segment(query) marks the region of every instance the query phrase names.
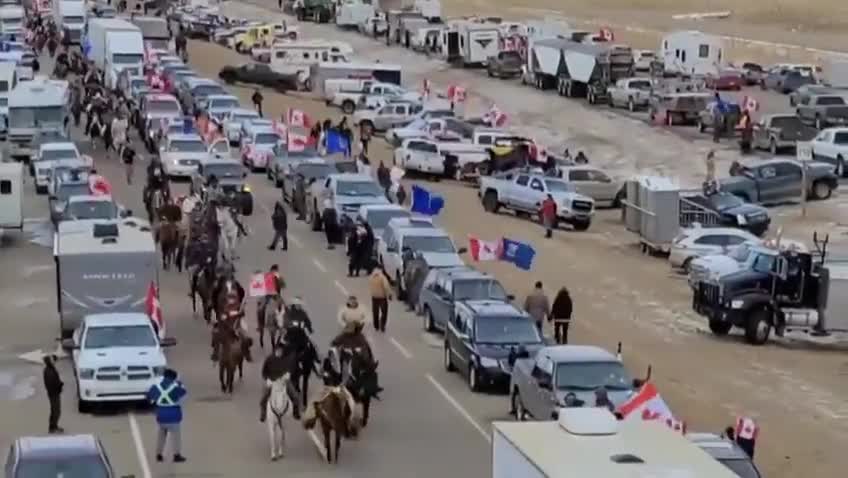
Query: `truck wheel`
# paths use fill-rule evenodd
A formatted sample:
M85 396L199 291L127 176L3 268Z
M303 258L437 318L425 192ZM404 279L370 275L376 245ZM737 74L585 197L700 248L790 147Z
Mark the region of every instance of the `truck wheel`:
M254 207L254 203L252 195L245 195L243 200L242 211L242 215L247 216L251 216L253 212Z
M719 336L723 336L727 335L730 331L732 327L731 323L715 319L709 319L709 327L713 334Z
M815 127L817 130L821 130L822 128L822 121L820 117L820 116L817 115L815 119Z
M406 298L406 291L403 289L401 277L399 271L396 275L395 279L395 283L397 290L397 295L399 300L405 300Z
M435 331L434 322L431 311L430 311L429 307L424 307L424 331L431 332Z
M673 126L674 124L674 117L673 113L669 112L666 112L666 122L667 126Z
M774 138L771 138L769 144L769 150L770 154L775 155L779 154L778 153L778 149L777 144Z
M830 198L832 194L832 188L828 184L823 181L816 181L812 186L812 197L818 200L822 200Z
M835 167L834 173L838 176L837 177L843 178L841 177L848 177L846 175L844 158L841 155L837 157L836 169Z
M78 391L77 405L78 413L82 414L86 414L91 412L92 408L90 403L84 400L79 396L79 392Z
M769 308L759 308L751 313L747 320L745 327L745 336L748 343L754 345L762 345L767 342L772 329L772 325L770 319L771 314Z
M635 104L632 98L629 98L627 106L629 111L631 112L635 112L636 109Z
M468 378L468 383L469 389L473 392L479 392L480 390L479 375L476 366L472 365L469 367Z
M515 411L515 416L517 421L527 421L527 412L523 404L523 402L517 389L517 388L512 392L511 401L511 409Z
M583 231L587 230L590 226L591 222L590 220L580 220L572 222L572 225L575 231Z
M355 109L355 104L353 101L349 100L345 100L342 105L342 109L344 113L349 115L354 113Z
M484 196L483 202L484 210L491 213L496 214L499 210L500 206L497 195L496 191L487 191Z
M446 371L451 372L456 370L452 362L450 346L445 341L444 348L444 366Z

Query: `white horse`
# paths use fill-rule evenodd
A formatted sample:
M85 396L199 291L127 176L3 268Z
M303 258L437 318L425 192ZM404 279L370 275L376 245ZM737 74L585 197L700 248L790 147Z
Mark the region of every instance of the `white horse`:
M269 399L266 406L266 421L269 437L271 453L271 461L275 461L283 457L285 444L285 426L284 421L286 416L292 413L292 405L288 393L288 385L290 377L289 373L285 373L282 377L270 383L271 391Z

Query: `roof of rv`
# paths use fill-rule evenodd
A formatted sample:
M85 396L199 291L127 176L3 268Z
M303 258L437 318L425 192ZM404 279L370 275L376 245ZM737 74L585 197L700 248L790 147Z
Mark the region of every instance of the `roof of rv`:
M66 221L60 222L56 237L54 251L54 255L78 255L104 253L155 252L156 248L149 224L145 221L135 218L128 218L118 221L106 221L101 219ZM116 242L103 241L107 238L94 238L94 227L100 224L118 224L118 236Z
M112 31L118 31L122 30L127 31L140 31L139 27L121 18L102 18L97 17L89 19L89 25L96 24Z
M619 421L603 408L565 408L560 410L560 419L556 421L524 422L494 422L495 430L531 461L548 478L563 478L587 474L612 478L682 477L689 478L733 478L735 474L716 461L678 432L673 431L663 423L639 420Z
M9 107L26 106L34 107L64 105L66 102L66 97L68 90L68 85L67 81L50 80L44 77L37 77L31 81L19 82L15 88L8 94L9 102Z

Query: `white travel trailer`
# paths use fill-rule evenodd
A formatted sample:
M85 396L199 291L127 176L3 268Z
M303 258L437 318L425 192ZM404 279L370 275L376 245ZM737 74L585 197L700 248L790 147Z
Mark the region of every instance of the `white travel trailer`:
M497 24L471 22L467 21L461 21L451 24L442 34L441 42L442 54L449 63L459 63L465 66L485 66L489 57L498 55L500 47L500 30Z
M376 9L374 5L368 0L345 0L337 8L337 12L335 18L335 22L337 26L345 28L357 28L359 24L374 16Z
M23 164L15 162L0 163L0 231L7 229L23 229L23 187L24 181Z
M323 62L328 63L347 63L353 51L352 47L346 42L321 40L312 40L310 41L298 41L283 43L277 43L272 46L270 57L270 67L276 72L284 74L297 74L299 82L306 85L309 90L309 81L310 69L312 65Z
M663 37L660 47L660 57L664 64L664 72L670 75L701 76L711 73L715 73L725 64L724 51L724 41L719 37L696 31L677 31L668 34Z
M379 82L401 85L402 68L398 65L375 63L352 62L344 63L331 63L321 62L311 65L307 89L313 90L322 96L326 96L327 80L372 80ZM331 82L330 90L335 87Z
M0 62L0 140L6 140L8 126L7 121L9 111L8 106L8 101L9 93L14 89L18 82L18 76L16 63L11 62Z

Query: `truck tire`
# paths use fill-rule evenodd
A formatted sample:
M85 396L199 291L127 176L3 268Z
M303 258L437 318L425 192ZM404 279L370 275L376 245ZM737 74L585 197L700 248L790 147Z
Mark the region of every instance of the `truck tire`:
M632 98L629 98L628 100L627 107L630 112L635 112L636 110L635 103Z
M426 332L434 332L435 330L434 322L431 310L425 305L423 312L424 319L423 322L423 327Z
M344 113L349 115L354 113L356 106L354 102L350 100L345 100L342 104L342 110Z
M473 392L478 392L482 389L479 380L479 374L476 366L472 364L469 368L467 380L469 389Z
M821 130L822 128L822 121L820 116L818 115L817 114L814 121L814 125L817 130Z
M706 127L701 119L699 119L697 124L698 128L698 131L701 133L705 132L706 128Z
M451 353L450 347L446 341L443 348L444 352L444 366L446 371L451 372L455 371L456 369L452 362Z
M777 144L774 138L771 138L769 144L769 150L770 154L775 155L777 155L779 150L777 146Z
M728 334L732 328L732 324L731 323L715 319L709 319L709 327L712 333L717 336L724 336Z
M575 231L585 231L590 227L591 221L592 220L576 220L572 222L572 227L573 227Z
M483 206L485 211L490 213L497 214L500 208L500 205L496 191L489 190L484 194L483 201Z
M517 387L513 391L511 395L511 409L515 411L516 421L526 421L528 417L527 411L524 406Z
M823 181L817 181L812 184L811 197L817 200L822 200L830 198L832 194L833 190L830 185Z
M845 167L845 161L843 157L839 155L836 160L836 167L834 171L838 178L842 178L847 177Z
M247 216L251 216L253 212L254 206L254 202L253 198L251 194L245 194L242 201L242 215Z
M770 335L772 326L770 318L771 310L766 307L761 307L751 312L747 319L745 326L745 333L746 341L752 345L762 345L766 343Z

